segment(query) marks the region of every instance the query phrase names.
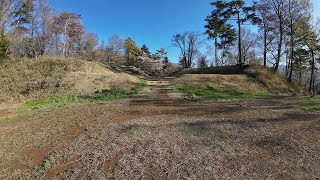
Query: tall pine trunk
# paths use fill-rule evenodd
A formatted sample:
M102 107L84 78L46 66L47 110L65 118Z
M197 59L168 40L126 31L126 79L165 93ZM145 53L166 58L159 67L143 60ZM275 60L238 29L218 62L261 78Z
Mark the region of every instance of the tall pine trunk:
M294 25L293 21L292 12L291 4L290 4L289 8L290 14L290 47L291 45L290 50L290 60L291 58L290 69L288 79L290 83L292 81L292 77L294 68L294 36L293 23ZM289 3L291 3L291 2L290 0Z
M315 63L315 58L314 51L315 50L311 49L312 58L311 65L311 72L309 86L309 91L312 93L314 93L314 86L313 88L314 84L314 79Z
M238 51L239 51L238 53L239 57L238 64L241 65L242 65L242 51L241 46L242 48L241 39L241 29L240 14L239 7L236 7L237 12L238 28Z
M67 30L68 22L66 22L64 29L64 38L63 49L62 54L64 58L66 57L66 53L67 39Z
M217 66L219 65L218 62L219 64L218 60L219 62L218 57L218 44L217 35L215 35L215 44L214 42L215 50L215 66Z
M280 11L278 16L279 20L279 37L278 48L277 52L278 51L275 68L275 71L278 71L282 53L283 37L284 32L283 27L283 19L282 15L283 16L281 7L279 7L279 11Z
M267 28L265 24L264 26L264 51L263 49L264 53L263 51L264 59L264 67L267 67L267 29L265 28Z

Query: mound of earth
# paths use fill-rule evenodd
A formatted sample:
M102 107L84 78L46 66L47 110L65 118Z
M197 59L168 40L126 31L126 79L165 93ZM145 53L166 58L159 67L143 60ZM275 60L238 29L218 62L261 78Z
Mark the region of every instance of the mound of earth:
M305 95L306 93L305 89L293 83L287 81L287 79L282 75L266 68L261 66L253 65L251 66L245 66L241 68L236 66L216 67L193 69L194 70L189 69L180 71L175 74L179 77L175 81L176 84L193 85L205 87L209 86L219 88L226 88L244 91L257 92L263 92L280 93L300 95Z
M126 73L114 72L102 64L95 62L90 62L78 59L69 58L65 59L59 58L53 58L43 57L38 60L22 59L9 59L5 60L0 63L0 102L12 102L10 103L23 102L32 99L43 98L41 97L70 94L90 94L101 90L108 89L115 86L123 89L131 88L135 83L139 82L139 78Z
M235 89L244 91L257 92L268 92L267 88L261 84L256 80L253 78L249 77L246 75L229 75L209 74L186 74L175 80L173 81L177 84L189 85L205 87L209 86L219 88L224 88Z
M113 87L117 87L125 89L129 89L139 82L139 78L135 76L126 73L120 72L114 72L107 68L102 64L94 62L83 62L83 66L79 71L67 73L64 79L64 83L71 85L71 92L79 94L92 94L100 90L109 89Z

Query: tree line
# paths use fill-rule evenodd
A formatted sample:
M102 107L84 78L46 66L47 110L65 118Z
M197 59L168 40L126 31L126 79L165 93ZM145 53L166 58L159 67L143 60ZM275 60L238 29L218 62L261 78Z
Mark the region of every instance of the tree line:
M256 63L261 64L266 67L270 67L277 71L285 73L289 81L293 81L305 86L312 92L316 93L320 91L320 74L319 70L320 56L320 18L316 19L313 14L313 6L311 0L260 0L256 2L248 3L250 1L238 0L217 0L211 3L213 10L206 18L205 35L213 42L209 46L211 51L204 54L199 52L199 47L204 38L199 38L201 33L188 32L174 35L172 39L173 45L181 50L180 65L186 68L192 67L192 66L198 58L198 67L208 67L207 58L214 55L211 65L220 66L234 64L241 65L245 64Z
M205 32L186 32L177 34L172 37L172 45L178 48L180 52L179 65L184 68L191 68L198 59L198 67L209 67L208 59L212 56L211 65L220 66L234 64L242 65L252 63L259 63L267 67L271 67L276 71L284 72L289 81L295 81L307 87L312 92L319 91L320 33L320 21L313 16L313 8L311 0L261 0L257 2L247 3L243 0L217 0L210 4L213 10L205 19ZM141 56L166 64L170 63L166 51L162 48L151 54L146 44L139 48L131 38L123 39L118 35L112 35L107 42L99 42L98 35L86 31L80 14L69 12L60 12L49 6L47 0L0 0L0 58L9 56L20 57L25 57L37 59L42 56L80 57L89 60L97 60L110 65L126 65L141 66ZM204 53L199 50L206 41L208 51ZM203 39L204 33L211 42Z
M151 54L147 45L143 45L140 49L131 38L123 39L118 35L109 36L107 44L103 41L99 43L98 35L86 31L84 24L82 22L82 15L70 12L59 12L50 6L46 0L0 0L0 58L4 58L9 56L18 57L25 57L37 59L42 56L52 56L73 57L82 58L88 60L95 60L103 62L110 65L131 65L140 66L136 59L140 56L145 56L154 60L159 61L165 64L169 63L166 51L162 48Z

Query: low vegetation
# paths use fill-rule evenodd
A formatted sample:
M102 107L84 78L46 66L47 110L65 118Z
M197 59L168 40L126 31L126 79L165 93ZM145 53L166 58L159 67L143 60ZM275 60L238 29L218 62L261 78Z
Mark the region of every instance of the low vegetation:
M115 87L112 88L107 90L103 90L95 96L85 95L70 95L58 97L48 97L28 102L24 105L25 108L32 109L37 109L45 107L56 106L63 106L71 104L82 103L94 103L106 101L112 101L130 98L134 95L138 94L143 88L145 85L145 83L140 83L135 86L129 90L127 90Z
M232 100L249 99L262 98L271 97L275 97L276 95L270 93L266 93L258 92L258 93L247 91L243 91L235 89L229 88L217 88L210 86L204 87L198 86L182 85L178 85L177 87L179 91L180 91L185 94L185 98L192 100Z
M312 111L316 112L316 111L320 112L320 97L315 97L317 98L312 98L300 100L300 104L301 103L305 104L303 105L304 109L308 111Z

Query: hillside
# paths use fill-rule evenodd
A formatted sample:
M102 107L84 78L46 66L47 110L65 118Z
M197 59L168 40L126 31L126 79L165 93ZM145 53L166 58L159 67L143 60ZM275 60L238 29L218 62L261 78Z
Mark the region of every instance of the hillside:
M0 63L0 102L10 101L13 102L23 102L27 100L43 98L47 96L73 94L93 94L96 92L115 87L126 89L129 89L139 82L139 78L126 73L114 72L102 64L96 62L92 62L69 58L64 60L60 58L43 58L38 60L22 59L8 59Z
M211 87L221 89L227 89L234 90L242 92L263 93L281 94L296 95L303 95L306 93L304 89L293 83L289 83L286 78L281 75L263 67L259 66L246 66L242 67L230 66L224 67L219 67L196 69L186 69L175 73L174 75L179 77L173 82L181 85L207 87Z

